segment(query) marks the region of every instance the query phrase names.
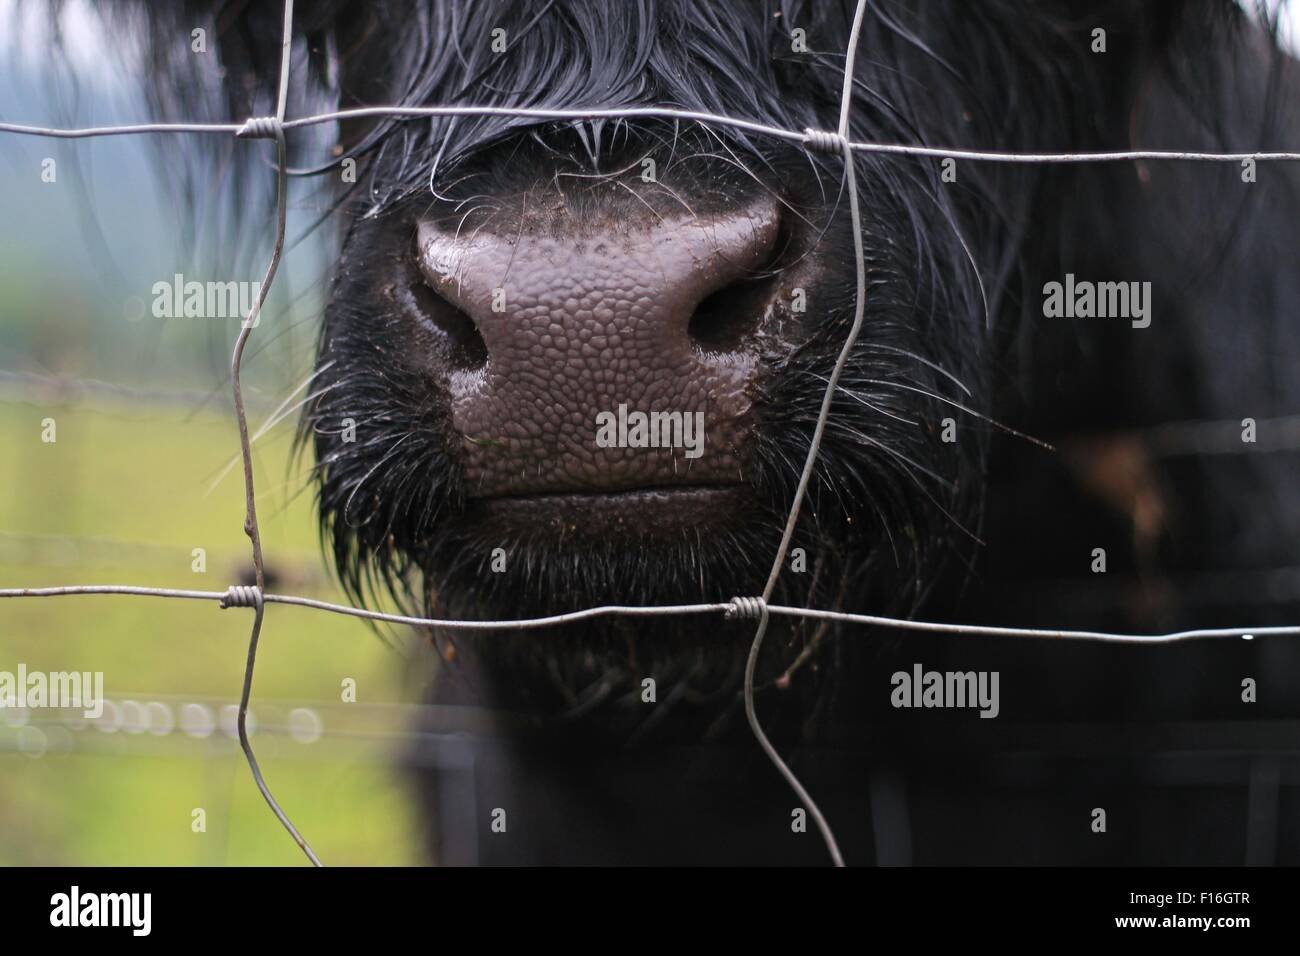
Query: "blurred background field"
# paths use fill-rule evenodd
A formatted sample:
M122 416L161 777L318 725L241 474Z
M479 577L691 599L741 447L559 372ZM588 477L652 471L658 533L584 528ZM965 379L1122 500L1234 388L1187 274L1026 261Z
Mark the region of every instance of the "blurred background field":
M237 703L252 612L218 609L214 603L94 596L0 601L0 670L104 671L106 698L138 702L80 728L59 711L0 712L0 864L296 864L303 860L254 787L227 716L223 724L206 737L168 726L157 701L178 725L185 705L200 704L222 724L221 708ZM248 567L247 542L241 531L242 496L237 470L208 491L236 447L234 423L229 416L98 402L102 408L41 402L0 402L0 580L4 587L103 582L222 590ZM252 708L259 727L253 742L272 790L318 852L331 863L402 864L416 861L412 834L417 832L396 766L407 722L402 703L418 697L418 688L403 685L408 649L401 634L384 641L358 620L287 607L269 607L262 637ZM309 495L289 462L289 433L259 442L260 515L268 561L290 591L338 598L324 576ZM50 445L39 441L42 418L54 418L58 440ZM207 810L207 833L191 832L192 809ZM343 678L354 678L357 704L340 701ZM193 548L205 548L207 573L191 571ZM284 729L295 720L302 743Z
M180 197L168 172L182 143L203 152L220 172L222 150L271 148L216 138L115 137L71 142L0 134L0 587L119 583L218 591L240 581L250 568L240 471L228 468L239 452L227 370L237 319L157 319L149 307L155 282L258 280L265 268L274 224L272 197L250 202L242 229L223 210L229 193L217 174ZM91 725L56 710L0 710L0 864L304 864L304 858L255 790L226 709L238 702L252 614L206 602L130 597L78 597L0 600L0 671L103 671L109 710ZM400 767L432 655L408 632L377 634L357 619L274 605L267 610L253 692L254 746L269 785L292 819L328 864L419 863L418 831ZM290 196L290 250L247 354L245 379L253 431L285 404L287 415L255 445L260 518L267 561L281 591L341 601L320 551L306 472L311 458L290 461L295 403L304 397L324 284L326 230L309 230L319 213L319 182L296 184ZM53 54L43 7L0 0L0 119L59 126L135 123L151 115L131 77L140 75L127 45L113 40L87 4L62 6L66 62ZM344 679L356 681L357 703L341 701ZM191 830L194 809L206 811L206 833ZM206 551L206 573L191 570L196 547ZM42 442L44 419L54 419L57 441Z

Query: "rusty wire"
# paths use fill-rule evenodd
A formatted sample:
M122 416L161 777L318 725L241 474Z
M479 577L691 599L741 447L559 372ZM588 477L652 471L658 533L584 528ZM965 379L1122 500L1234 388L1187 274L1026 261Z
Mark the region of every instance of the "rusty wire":
M848 137L853 67L867 0L858 0L847 48L838 130L786 129L719 114L655 107L616 109L560 109L462 106L362 107L285 119L293 26L293 0L285 0L276 113L268 117L252 117L241 123L152 123L64 129L0 122L0 132L69 139L151 133L210 133L276 141L276 227L274 248L256 301L240 328L231 358L231 384L239 433L245 495L245 531L250 540L256 584L215 591L111 585L0 589L0 598L124 595L216 601L221 608L246 607L255 610L237 720L239 740L257 787L278 819L315 866L322 863L272 796L253 754L246 727L258 643L266 604L291 605L388 623L459 630L533 630L605 616L640 617L722 613L726 618L758 621L744 676L744 702L749 725L758 743L815 820L834 864L844 863L830 826L811 797L766 737L755 712L753 677L762 642L771 616L811 619L932 633L1150 644L1165 644L1199 639L1279 635L1300 636L1300 625L1201 629L1149 635L942 623L769 604L795 529L829 415L835 388L861 327L864 311L865 269L853 154L867 153L1004 163L1044 164L1143 161L1241 162L1300 161L1300 151L1220 152L1166 150L1036 153L1001 152L918 145L850 141ZM486 621L433 619L386 613L297 596L267 593L253 477L251 446L240 376L243 351L268 296L284 251L287 213L287 131L352 118L423 118L439 116L494 116L546 120L657 118L711 124L796 142L810 150L841 153L855 241L856 285L854 320L830 376L777 554L761 597L738 596L727 602L663 606L605 605L537 618Z

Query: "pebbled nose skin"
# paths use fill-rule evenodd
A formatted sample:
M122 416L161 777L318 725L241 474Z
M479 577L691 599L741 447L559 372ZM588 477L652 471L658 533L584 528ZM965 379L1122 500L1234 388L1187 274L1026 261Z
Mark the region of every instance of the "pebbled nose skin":
M701 302L722 291L710 309L728 311L727 289L753 276L772 256L780 224L776 205L765 198L736 209L700 217L629 222L568 220L504 234L486 232L459 236L422 223L418 235L421 271L433 291L472 320L486 348L486 362L448 376L453 427L461 440L467 491L471 497L613 491L665 486L727 484L742 481L750 399L746 390L757 370L758 348L753 334L722 346L702 346L692 335L691 320ZM621 404L630 412L703 413L703 446L688 457L684 447L602 447L597 442L598 414L617 413ZM736 307L762 312L768 304L737 296ZM744 317L757 329L762 315Z

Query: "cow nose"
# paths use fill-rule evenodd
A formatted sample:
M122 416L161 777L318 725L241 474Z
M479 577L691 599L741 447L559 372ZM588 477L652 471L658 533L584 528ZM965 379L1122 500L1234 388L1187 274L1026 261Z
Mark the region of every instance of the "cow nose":
M775 288L773 264L781 229L777 203L764 197L730 210L674 219L566 218L507 230L445 231L427 222L418 228L419 258L434 321L449 339L452 424L461 438L470 494L483 495L594 491L736 481L743 470L743 443L764 318L770 312ZM612 414L635 427L638 416L666 415L665 435L620 434L618 442L598 441L598 424ZM678 420L703 427L702 446L685 455Z

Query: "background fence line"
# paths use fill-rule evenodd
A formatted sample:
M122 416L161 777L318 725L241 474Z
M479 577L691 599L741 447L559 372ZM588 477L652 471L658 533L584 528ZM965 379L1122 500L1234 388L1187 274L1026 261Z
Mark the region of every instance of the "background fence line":
M816 822L835 865L844 865L832 832L816 804L767 739L755 713L753 674L769 620L774 615L935 633L1149 644L1166 644L1198 639L1300 634L1300 624L1285 626L1197 629L1149 635L939 623L769 604L796 526L840 374L854 345L864 314L865 267L853 156L856 152L985 162L1038 164L1140 161L1245 162L1300 161L1300 151L1226 152L1151 150L1050 153L1020 153L853 141L848 138L854 60L867 0L858 0L848 42L838 129L797 131L718 114L654 107L618 109L562 109L456 106L409 107L370 106L285 119L293 29L293 0L285 0L276 115L250 118L241 123L152 123L66 129L0 122L0 132L68 139L150 133L219 133L247 139L274 139L277 149L275 246L254 306L242 324L231 358L231 385L240 437L246 508L244 528L250 540L256 584L215 591L111 585L0 589L0 598L118 595L217 601L220 607L252 607L254 614L238 716L238 737L256 784L275 815L315 866L322 863L270 794L249 742L246 725L257 649L266 603L296 606L388 623L456 630L533 630L605 616L640 617L720 613L727 618L758 621L745 670L744 701L753 735ZM268 296L285 248L288 179L286 131L352 118L424 118L441 116L495 116L536 120L623 119L665 119L712 124L799 143L809 150L842 153L855 243L856 287L854 321L824 392L821 408L772 570L761 596L738 596L724 603L642 606L606 605L537 618L481 621L429 619L381 612L298 596L267 593L257 513L250 439L240 375L244 349Z

